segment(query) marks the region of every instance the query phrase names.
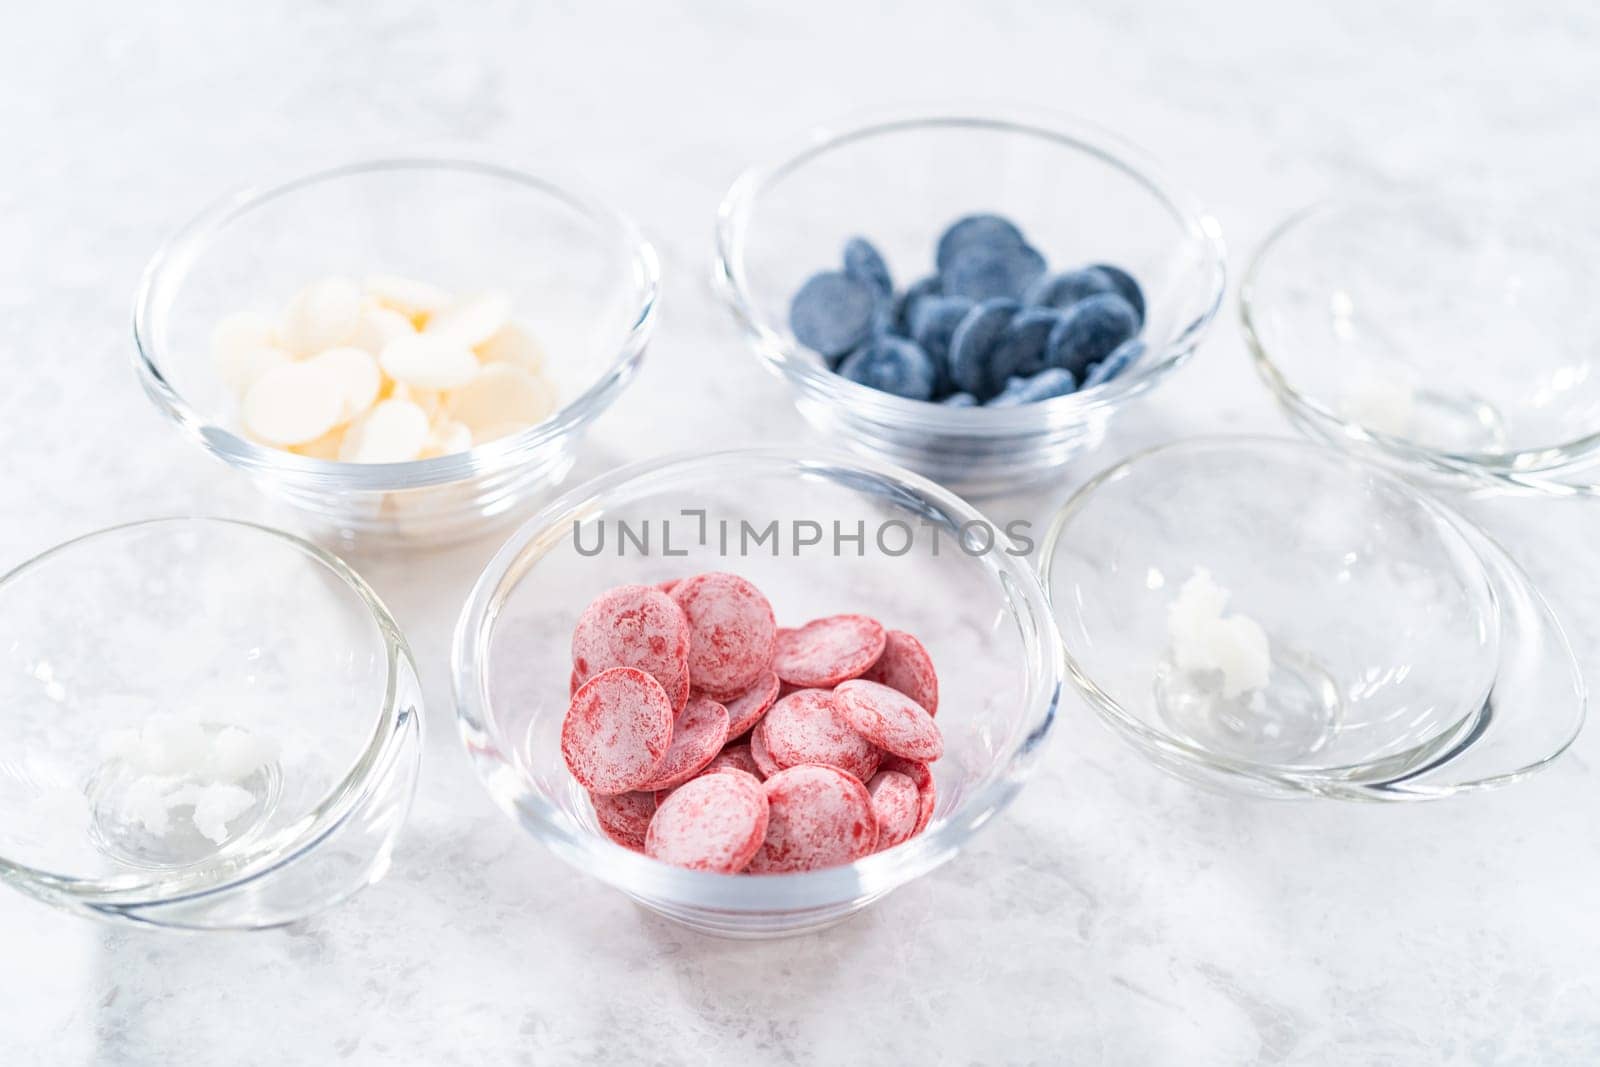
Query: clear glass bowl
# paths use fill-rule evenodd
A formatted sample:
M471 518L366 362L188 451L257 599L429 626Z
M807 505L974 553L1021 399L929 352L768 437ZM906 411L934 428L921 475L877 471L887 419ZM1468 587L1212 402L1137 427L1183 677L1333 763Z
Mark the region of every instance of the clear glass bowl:
M426 543L461 539L517 515L539 490L556 483L571 469L583 432L632 379L654 324L659 271L655 254L631 222L610 210L538 177L491 164L455 160L401 159L358 163L230 196L195 219L157 254L144 275L134 316L138 374L157 407L203 447L314 518L319 531L340 540L389 539ZM506 291L548 352L548 372L564 404L552 417L526 431L452 455L396 464L351 464L309 458L252 442L236 432L236 401L215 372L208 339L219 318L240 310L278 311L298 289L324 276L403 275L462 292L494 288Z
M341 562L305 541L262 527L223 519L175 518L142 522L94 533L54 548L0 578L0 814L0 881L67 910L112 919L196 929L257 928L287 923L332 905L383 875L411 801L420 755L421 694L411 656L393 620L368 586ZM245 804L208 831L198 811L168 806L163 827L149 796L213 784L211 757L184 740L195 726L210 747L229 728L241 728L268 745L247 775L226 778ZM159 766L127 751L129 737L149 738L152 725L171 741ZM191 793L191 804L212 803Z
M1296 215L1273 232L1250 266L1240 293L1241 314L1258 370L1292 421L1312 436L1370 457L1456 482L1561 493L1595 491L1600 480L1600 312L1589 282L1595 246L1600 242L1600 216L1587 189L1579 205L1558 197L1530 202L1492 202L1442 193L1327 202Z
M968 504L922 479L868 462L756 450L665 460L619 470L575 489L533 516L490 562L465 606L456 634L453 670L462 737L490 793L503 809L558 856L659 913L701 931L736 937L772 937L834 923L951 858L968 838L1012 800L1053 722L1059 691L1059 659L1053 623L1038 579L1022 556L983 547L993 528ZM709 570L730 570L750 578L770 597L782 625L844 611L868 613L920 636L939 668L945 756L933 765L939 807L922 836L846 867L787 875L725 875L674 868L615 845L601 834L585 793L569 775L559 751L559 729L567 707L571 631L581 610L599 591L624 582L653 582ZM847 536L865 533L834 554L834 522ZM759 534L776 524L770 538L747 544L741 522Z
M790 385L801 413L825 435L868 455L901 464L967 495L1003 492L1048 479L1071 455L1098 444L1114 410L1158 384L1192 353L1210 324L1225 290L1224 250L1217 225L1172 186L1142 152L1089 125L1070 120L951 115L892 117L842 129L824 127L793 153L741 175L724 198L719 214L715 279L763 361ZM1100 387L1049 401L1006 408L953 409L878 392L829 372L821 357L798 343L787 325L790 297L813 272L835 268L847 237L863 234L882 250L901 288L932 270L935 239L949 221L975 211L995 211L1012 218L1057 271L1094 262L1112 262L1135 274L1147 294L1146 355L1128 371Z
M1573 739L1585 713L1584 688L1562 630L1515 564L1464 519L1394 476L1333 451L1298 442L1247 438L1200 438L1152 449L1098 476L1067 503L1053 525L1041 563L1061 630L1069 674L1104 717L1164 766L1201 780L1273 795L1317 794L1373 800L1435 796L1512 780L1554 759ZM1227 621L1234 613L1256 622L1265 638L1269 669L1258 676L1230 653L1232 638L1195 656L1193 631L1181 620L1186 587L1202 568L1229 597L1223 610L1206 613L1201 643L1241 625Z

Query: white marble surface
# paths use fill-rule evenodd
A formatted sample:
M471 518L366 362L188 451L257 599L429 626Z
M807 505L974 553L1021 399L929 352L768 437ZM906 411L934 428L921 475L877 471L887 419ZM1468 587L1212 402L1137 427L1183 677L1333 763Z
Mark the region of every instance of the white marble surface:
M0 1063L14 1064L902 1062L1587 1064L1600 1060L1600 830L1594 733L1553 772L1515 789L1436 805L1383 807L1255 802L1200 793L1155 771L1072 702L1038 774L1011 811L954 862L831 932L759 946L706 940L652 917L548 856L490 807L457 743L446 679L446 637L467 584L493 548L481 543L431 557L357 559L395 609L418 651L431 712L421 794L389 878L334 913L281 933L197 937L98 927L0 893ZM1365 0L1315 12L1275 3L747 4L388 5L369 19L352 3L36 4L11 12L0 42L0 124L7 146L0 207L0 565L64 536L134 516L197 510L288 520L160 422L132 381L128 313L137 272L169 230L222 188L338 159L402 147L459 148L580 176L641 219L664 253L665 313L643 376L602 424L582 470L679 448L807 439L780 386L756 367L704 285L714 205L741 164L809 123L877 103L976 100L1043 105L1093 116L1158 152L1222 221L1238 262L1286 210L1346 182L1445 174L1493 185L1538 187L1600 171L1595 109L1600 22L1589 5L1452 5L1450 15ZM1074 463L1053 493L1006 507L1040 509L1117 453L1198 430L1284 427L1248 368L1231 306L1197 360L1116 427L1104 453ZM1600 662L1592 508L1537 503L1518 513L1518 543L1567 615L1592 674Z

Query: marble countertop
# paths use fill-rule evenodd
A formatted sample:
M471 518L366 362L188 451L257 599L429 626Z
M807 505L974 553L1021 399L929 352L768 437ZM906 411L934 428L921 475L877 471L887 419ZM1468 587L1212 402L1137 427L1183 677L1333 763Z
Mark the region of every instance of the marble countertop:
M434 555L423 570L404 557L364 552L355 560L395 610L418 653L430 712L419 798L387 879L331 913L281 932L190 937L94 925L0 892L0 1063L23 1065L896 1062L1591 1064L1600 1060L1600 821L1595 818L1600 734L1592 731L1555 769L1514 789L1425 806L1257 802L1200 792L1153 769L1074 701L1018 803L954 861L831 931L770 944L710 941L657 918L549 856L492 808L458 745L446 677L447 636L466 588L495 546L481 542ZM780 385L757 366L705 286L714 206L740 166L818 120L881 104L969 100L1042 106L1089 115L1155 151L1223 223L1237 265L1279 217L1311 197L1355 183L1443 174L1512 189L1600 168L1595 108L1600 19L1589 5L1475 5L1446 15L1366 0L1317 11L1270 3L1040 3L435 5L403 0L368 18L357 4L37 4L12 14L0 51L0 122L10 149L0 204L0 567L74 533L137 517L196 510L294 522L160 422L129 369L131 295L143 263L174 226L225 188L358 155L412 148L457 149L580 175L639 219L663 252L665 288L661 326L641 377L600 425L578 475L673 449L811 440ZM1044 509L1113 457L1158 440L1219 428L1288 432L1249 368L1231 305L1193 363L1115 424L1102 452L1075 461L1050 491L995 506ZM1483 511L1548 587L1593 678L1600 675L1600 603L1590 582L1600 506L1522 501Z

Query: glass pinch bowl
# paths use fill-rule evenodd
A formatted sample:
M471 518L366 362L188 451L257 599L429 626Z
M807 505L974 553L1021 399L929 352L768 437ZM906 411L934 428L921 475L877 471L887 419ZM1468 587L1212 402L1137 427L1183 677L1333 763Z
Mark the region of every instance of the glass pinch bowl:
M154 257L143 278L135 309L136 367L145 390L160 411L204 449L312 518L315 532L339 541L447 542L472 537L522 514L538 493L567 475L587 428L632 379L654 325L659 271L655 254L628 218L544 178L490 163L426 158L366 161L320 172L272 187L240 191L213 206L185 227ZM399 275L461 293L501 289L545 351L544 373L557 389L560 407L536 426L452 454L400 463L362 464L319 459L256 443L240 431L236 398L217 373L210 349L210 335L222 317L244 310L275 314L303 287L330 275L362 280L370 275Z
M1295 441L1224 437L1192 439L1146 451L1096 477L1069 500L1054 522L1041 563L1061 633L1069 675L1091 705L1158 765L1192 780L1270 796L1314 795L1359 800L1422 800L1512 782L1550 763L1571 744L1584 720L1587 693L1567 639L1548 606L1512 558L1468 521L1395 476L1331 450Z
M953 857L968 837L1011 802L1053 722L1059 691L1059 663L1048 605L1034 572L968 503L920 478L884 465L841 457L802 458L771 450L751 450L653 462L616 471L571 491L529 520L489 563L464 608L455 639L453 671L462 738L496 802L531 835L578 869L620 890L653 911L697 930L732 937L771 937L797 933L834 923ZM586 794L563 765L558 736L567 707L573 624L592 597L617 584L655 582L712 570L739 572L764 590L784 626L839 612L865 612L921 638L939 669L945 756L932 765L939 802L930 826L910 841L847 866L794 874L728 875L675 868L619 846L602 835ZM743 522L762 535L759 544L743 533Z
M760 359L787 383L803 416L823 434L864 454L901 464L968 496L1006 492L1047 480L1074 454L1099 444L1111 416L1127 402L1157 386L1192 354L1214 318L1225 286L1225 254L1217 223L1174 186L1142 151L1087 123L1058 117L947 114L891 116L844 127L825 127L781 158L747 171L732 185L719 210L714 280ZM1096 387L1043 402L999 408L952 408L878 392L830 372L820 355L798 343L788 324L792 295L815 272L835 269L847 238L864 235L883 252L899 289L933 270L935 240L946 225L963 215L985 210L1011 218L1057 271L1098 262L1120 265L1140 280L1148 307L1143 332L1144 354L1120 375Z
M297 538L255 525L222 519L172 518L114 527L57 546L0 578L0 806L0 881L63 909L103 918L193 930L275 927L326 908L382 876L410 805L420 758L421 693L410 654L391 617L366 584L336 558Z
M1469 197L1443 190L1423 196L1408 193L1321 203L1290 218L1271 235L1248 269L1239 297L1244 326L1258 371L1294 424L1318 439L1450 484L1563 494L1600 489L1600 311L1590 285L1600 233L1600 214L1587 187L1577 197L1549 194L1535 202Z

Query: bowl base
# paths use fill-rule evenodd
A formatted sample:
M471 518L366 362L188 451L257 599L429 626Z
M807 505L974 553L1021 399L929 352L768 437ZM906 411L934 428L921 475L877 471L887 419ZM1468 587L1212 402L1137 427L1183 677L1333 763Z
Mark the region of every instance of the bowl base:
M1208 752L1227 760L1280 766L1300 762L1320 751L1338 734L1343 717L1343 706L1338 687L1329 673L1309 657L1274 646L1271 680L1266 688L1229 696L1223 692L1217 672L1188 672L1166 662L1158 669L1154 687L1156 706L1161 717L1177 735Z
M1487 399L1468 391L1443 392L1424 389L1418 391L1410 415L1410 425L1401 436L1432 449L1460 453L1500 453L1507 447L1505 420L1499 410Z

